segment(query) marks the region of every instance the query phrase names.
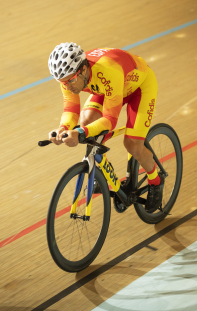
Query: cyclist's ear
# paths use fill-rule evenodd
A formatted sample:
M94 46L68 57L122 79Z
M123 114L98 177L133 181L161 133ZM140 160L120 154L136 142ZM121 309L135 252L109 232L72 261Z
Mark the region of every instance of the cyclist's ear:
M81 70L81 74L82 72L85 73L87 72L87 66L85 65L84 64L82 69Z

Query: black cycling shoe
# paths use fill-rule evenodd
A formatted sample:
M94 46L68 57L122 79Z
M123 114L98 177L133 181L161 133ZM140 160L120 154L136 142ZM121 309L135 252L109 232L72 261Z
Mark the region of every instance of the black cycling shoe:
M163 192L164 182L164 178L162 174L159 174L159 176L161 180L160 184L158 186L152 185L148 185L148 191L147 200L145 206L145 208L146 212L151 213L155 212L156 210L161 208Z

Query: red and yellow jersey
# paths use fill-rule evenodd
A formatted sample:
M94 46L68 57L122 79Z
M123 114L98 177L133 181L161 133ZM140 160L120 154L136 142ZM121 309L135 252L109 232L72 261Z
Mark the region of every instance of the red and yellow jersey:
M127 97L133 93L144 81L147 75L148 67L144 60L140 57L131 54L123 50L110 48L104 48L102 49L97 49L86 52L86 56L90 65L90 76L87 87L87 88L82 91L104 96L103 109L103 116L96 121L86 126L86 132L87 136L94 136L107 129L112 130L116 125L123 103L127 103ZM62 83L61 87L64 99L64 112L61 119L61 125L65 125L68 129L72 129L78 122L80 111L80 100L79 95L76 95L65 89Z

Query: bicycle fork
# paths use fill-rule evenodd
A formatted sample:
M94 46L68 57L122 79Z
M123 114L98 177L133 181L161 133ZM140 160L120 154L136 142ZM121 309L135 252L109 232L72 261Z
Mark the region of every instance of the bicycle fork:
M85 215L78 215L76 212L77 206L84 202L79 202L79 200L80 194L82 190L82 186L84 181L84 176L85 174L83 173L79 175L77 181L74 195L73 202L72 207L71 205L70 217L75 219L78 218L82 219L85 221L89 221L91 213L92 197L94 184L95 170L95 160L93 155L89 155L89 156L84 158L83 161L87 161L89 165L89 169L88 180L87 189L86 206Z
M110 191L110 196L114 196L116 194L120 199L125 206L128 207L135 202L144 203L144 199L136 198L136 193L133 193L133 196L128 197L122 189L121 182L117 177L112 166L108 161L105 155L91 153L82 160L87 161L89 165L89 170L87 190L86 206L85 215L78 215L76 212L77 206L82 203L78 201L81 192L84 179L84 173L79 175L77 181L73 201L72 207L71 208L70 217L75 219L78 218L82 219L85 221L89 220L91 215L91 209L94 185L95 169L96 168L95 161L98 163L106 179L107 179L113 190L114 191ZM142 194L141 192L137 195Z
M77 212L77 206L83 203L79 201L80 194L82 190L82 186L84 181L84 173L79 175L77 180L72 207L71 205L70 217L75 219L78 218L82 219L85 221L89 220L91 215L91 210L93 194L94 183L95 173L96 166L95 161L99 164L105 177L109 182L109 183L115 192L119 193L121 192L123 197L124 195L126 201L126 196L122 190L120 189L121 183L119 179L117 178L115 173L113 169L107 159L105 155L99 154L91 153L82 160L83 161L87 161L89 166L88 182L87 187L86 207L85 211L85 215L78 215Z

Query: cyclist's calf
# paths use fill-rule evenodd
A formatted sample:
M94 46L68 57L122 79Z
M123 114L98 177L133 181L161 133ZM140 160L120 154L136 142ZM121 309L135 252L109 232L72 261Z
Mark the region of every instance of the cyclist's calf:
M124 145L128 152L129 153L136 159L147 172L150 172L153 168L155 163L153 159L153 155L144 145L144 140L132 139L128 137L124 137Z

